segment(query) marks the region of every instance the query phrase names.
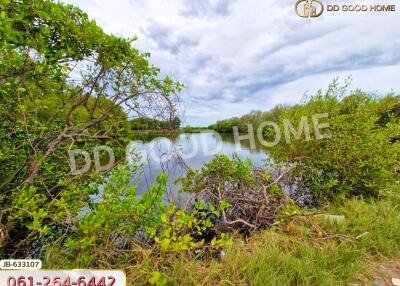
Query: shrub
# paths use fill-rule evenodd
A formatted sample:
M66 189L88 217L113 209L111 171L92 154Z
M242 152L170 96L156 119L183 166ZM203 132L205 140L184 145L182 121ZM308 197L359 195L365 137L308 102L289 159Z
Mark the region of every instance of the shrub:
M291 138L291 143L287 144L283 142L270 150L274 158L278 161L297 165L294 174L296 178L296 186L302 197L306 193L311 193L315 203L322 200L358 195L367 196L376 196L380 191L393 188L399 178L396 169L399 165L400 157L400 144L392 139L400 134L400 117L387 112L399 103L400 97L391 95L384 97L379 97L359 91L355 91L344 97L344 89L335 81L324 94L321 90L314 96L308 99L306 103L282 110L280 114L279 124L283 127L283 120L287 119L295 125L304 116L310 118L312 114L323 113L328 113L329 117L327 121L331 126L324 131L331 134L329 139L316 140L313 128L309 126L312 140L307 141L304 135L299 138ZM380 122L384 113L386 121Z
M181 209L177 210L175 206L173 205L165 212L161 215L162 225L160 225L154 237L155 242L159 245L161 251L180 251L204 248L219 249L231 244L232 240L224 233L220 234L220 236L212 230L215 220L220 217L220 209L216 209L211 205L207 205L204 200L196 202L192 211L186 211Z
M196 193L203 197L221 210L221 215L215 225L219 229L228 230L235 229L244 234L248 234L258 229L267 227L273 224L281 208L286 205L291 203L281 190L276 181L274 181L270 173L263 169L253 169L253 165L250 159L242 160L236 155L231 159L224 155L217 155L209 162L204 164L200 170L192 170L188 172L187 176L181 179L182 187L183 191Z
M67 238L55 241L47 250L47 254L50 259L46 262L52 265L57 264L58 269L62 265L66 267L98 267L107 263L115 263L117 259L127 260L131 258L131 247L145 240L137 237L141 234L154 233L156 228L161 222L161 214L167 209L162 200L166 191L167 175L162 173L158 176L155 184L150 187L148 191L139 197L136 191L137 185L130 183L133 173L137 172L137 166L126 164L118 167L110 173L101 186L91 185L94 190L88 191L95 195L80 212L70 224L71 229Z

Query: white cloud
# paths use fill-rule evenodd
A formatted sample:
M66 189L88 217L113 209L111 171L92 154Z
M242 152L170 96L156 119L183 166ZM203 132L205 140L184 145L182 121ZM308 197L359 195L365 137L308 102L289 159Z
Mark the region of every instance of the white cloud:
M116 0L110 1L88 0L67 0L85 10L105 31L127 37L138 36L137 48L152 52L152 62L164 72L185 83L187 89L182 95L187 123L197 125L207 125L218 119L244 114L253 109L265 109L279 103L297 103L304 92L326 87L334 77L352 75L354 79L353 86L368 90L377 90L383 94L391 89L400 90L400 83L396 77L400 70L400 12L384 13L324 13L320 18L304 19L294 14L294 1L242 0ZM340 0L335 3L359 3L355 0ZM375 1L369 3L391 3L391 0ZM323 3L330 4L336 1L331 0Z

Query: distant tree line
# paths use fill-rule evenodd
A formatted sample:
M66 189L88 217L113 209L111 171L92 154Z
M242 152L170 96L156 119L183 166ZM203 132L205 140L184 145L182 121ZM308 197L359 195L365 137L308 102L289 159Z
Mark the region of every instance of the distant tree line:
M252 125L253 131L256 132L261 123L268 121L276 122L277 123L283 119L281 115L291 110L296 110L301 104L292 106L286 105L278 105L271 109L267 111L263 111L255 110L251 112L240 117L234 117L218 121L214 124L211 125L207 128L221 133L233 133L233 128L237 126L240 133L245 133L249 132L248 125ZM386 110L381 111L376 115L380 117L377 123L381 125L385 125L392 117L396 117L400 118L400 103L396 103ZM394 97L389 95L388 97L382 98L382 100L390 98L394 98L393 102L399 101L400 96ZM356 96L353 94L346 99L350 100ZM400 140L400 137L396 137L397 140Z
M139 131L146 130L175 130L179 129L181 125L181 121L179 117L175 117L171 120L167 121L168 120L160 120L152 118L146 117L139 117L141 118L136 118L130 121L130 126L131 130L141 130Z
M258 111L260 110L253 111L240 117L234 117L218 121L216 123L209 126L209 129L211 129L221 133L233 133L233 127L238 126L239 132L243 133L248 132L248 124L252 125L255 131L261 123L266 121L270 121L277 122L282 111L291 107L284 105L277 105L277 106L268 111Z

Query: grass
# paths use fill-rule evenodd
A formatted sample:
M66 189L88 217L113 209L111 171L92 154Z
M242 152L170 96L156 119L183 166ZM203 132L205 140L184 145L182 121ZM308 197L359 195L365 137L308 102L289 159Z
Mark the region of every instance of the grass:
M399 259L400 255L400 199L398 195L389 194L379 199L370 201L365 201L361 199L352 199L347 201L342 205L331 206L325 209L323 214L298 216L287 222L253 236L245 243L239 240L229 249L223 259L203 260L191 258L186 255L169 254L162 257L150 258L145 262L128 268L128 281L134 281L135 285L145 284L151 272L156 270L162 273L167 277L169 285L324 285L346 285L352 282L356 283L374 271L373 266ZM346 219L342 222L333 222L326 219L325 213L345 215ZM143 274L138 276L138 270Z

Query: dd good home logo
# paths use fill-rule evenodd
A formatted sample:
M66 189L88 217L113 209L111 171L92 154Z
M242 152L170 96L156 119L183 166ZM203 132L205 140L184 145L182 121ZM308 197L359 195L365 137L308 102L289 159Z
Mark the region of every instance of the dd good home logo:
M343 4L339 5L335 4L330 4L326 5L328 13L344 12L396 12L396 4L378 4L355 4L349 5ZM324 11L324 4L319 0L298 0L295 5L295 11L298 16L305 18L313 18L321 16Z
M324 6L320 0L298 0L296 3L295 8L296 14L301 17L308 18L318 17L322 14L324 10Z

